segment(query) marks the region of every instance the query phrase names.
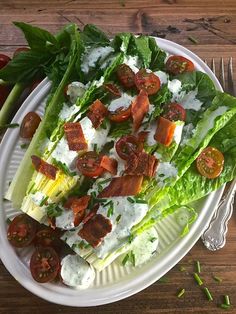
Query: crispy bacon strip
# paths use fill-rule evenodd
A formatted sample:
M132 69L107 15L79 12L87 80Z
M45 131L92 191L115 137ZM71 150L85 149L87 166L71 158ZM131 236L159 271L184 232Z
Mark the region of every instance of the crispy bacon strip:
M64 205L64 207L68 209L72 209L74 214L74 225L77 226L78 226L85 216L85 211L88 206L89 202L91 197L88 195L78 198L79 197L72 197L68 198L68 199Z
M126 174L133 175L143 175L148 177L152 177L155 174L158 163L158 161L155 156L148 154L145 152L138 152L135 157L133 153L127 161L127 163Z
M113 178L109 185L97 196L100 198L112 197L117 196L129 196L138 194L140 192L143 180L143 176L141 175L133 175L135 176L125 175L127 176L117 177Z
M117 173L117 166L118 164L116 159L108 157L109 156L104 155L103 157L102 155L100 166L106 170L107 171L114 175L118 174Z
M176 127L176 124L167 119L163 118L164 117L159 117L157 124L157 127L156 132L154 136L154 139L158 142L166 146L169 146L171 143L173 139L174 132Z
M68 143L69 149L73 151L75 151L86 150L88 147L86 140L84 136L82 128L80 123L78 122L73 122L75 123L70 122L64 124L64 130Z
M37 171L43 174L49 178L50 179L55 180L56 178L56 174L58 170L56 167L46 162L37 156L33 155L31 157L33 166L34 166Z
M101 101L97 99L98 100L94 101L92 105L90 106L89 111L87 115L88 117L91 121L95 129L99 127L103 121L106 116L108 115L108 111L107 109Z
M80 237L84 239L90 244L94 247L97 247L101 242L106 235L111 232L112 228L112 225L109 219L106 218L100 214L95 214L93 217L84 224L82 229L78 233Z
M135 132L137 131L141 124L145 116L149 109L149 100L147 92L143 90L141 90L139 94L134 100L132 103L131 108L131 113L133 120L133 127Z

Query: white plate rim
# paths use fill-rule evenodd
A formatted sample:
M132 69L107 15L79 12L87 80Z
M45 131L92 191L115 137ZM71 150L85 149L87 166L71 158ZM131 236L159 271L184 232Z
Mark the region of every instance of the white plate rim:
M48 301L62 305L82 307L89 306L94 306L111 303L128 297L139 292L149 286L161 277L183 258L196 242L199 238L204 229L208 224L214 212L209 210L205 212L205 214L203 209L197 220L193 225L188 235L180 241L182 245L175 245L168 259L161 260L158 265L149 269L145 273L126 283L120 287L119 284L113 285L112 291L107 286L100 289L93 289L92 294L84 290L83 299L79 299L80 291L70 289L71 293L62 295L62 291L61 287L53 286L49 284L41 285L33 281L28 279L28 270L19 263L14 250L7 241L6 232L6 225L2 218L2 213L0 213L0 248L0 257L4 265L15 279L28 290L40 297ZM213 73L205 63L196 55L185 47L168 40L154 37L161 48L168 51L171 48L173 54L180 54L189 58L204 72L208 74L215 84L216 88L222 91L222 87ZM11 129L6 132L0 146L1 155L0 160L1 167L0 170L0 178L4 178L7 161L6 157L10 152L10 145L6 145L17 136L19 129ZM48 79L45 79L29 96L14 117L12 123L19 123L27 110L27 106L36 96L43 95L50 85ZM221 189L210 194L207 198L205 208L215 208L223 192L223 187ZM4 184L1 179L0 184L0 206L2 201Z

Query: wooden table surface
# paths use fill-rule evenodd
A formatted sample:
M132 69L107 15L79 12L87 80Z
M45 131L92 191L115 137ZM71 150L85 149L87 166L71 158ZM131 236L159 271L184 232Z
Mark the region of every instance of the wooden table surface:
M220 57L228 58L233 57L235 61L234 68L236 74L236 0L198 0L194 1L180 0L91 0L84 1L66 0L38 1L34 0L0 0L0 52L10 54L19 46L25 45L24 39L19 31L12 25L12 21L23 21L47 28L50 31L55 32L63 25L69 22L75 22L81 27L88 23L93 23L99 26L111 36L116 32L128 31L153 35L172 40L187 47L209 62L213 56L219 62ZM181 262L166 275L168 282L164 283L157 282L143 291L127 299L108 305L91 308L72 308L51 304L33 295L22 287L8 272L0 261L0 314L18 313L127 313L225 313L216 305L222 302L222 295L229 294L235 307L228 311L236 314L236 218L235 212L230 220L227 242L222 250L215 252L208 251L200 240ZM214 302L207 301L202 291L196 284L191 275L194 270L194 260L200 260L202 267L202 277L214 296ZM185 297L178 299L176 295L178 288L186 288ZM212 277L213 273L224 280L220 283L215 282ZM191 35L199 42L195 45L190 39ZM185 273L179 270L180 264L186 268Z

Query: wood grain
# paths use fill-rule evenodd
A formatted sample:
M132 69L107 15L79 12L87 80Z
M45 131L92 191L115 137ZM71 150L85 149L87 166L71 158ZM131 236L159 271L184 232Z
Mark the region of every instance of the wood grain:
M81 27L87 23L95 23L111 36L116 32L129 31L159 36L174 41L187 47L209 62L213 56L219 65L220 56L227 60L230 56L235 59L234 68L236 74L236 0L200 0L196 1L182 0L120 0L81 1L59 0L44 1L28 0L0 0L0 51L11 55L18 46L25 45L25 41L21 33L12 25L12 21L23 21L47 28L50 31L55 32L63 25L69 22L75 22ZM157 282L140 293L125 300L108 305L92 308L71 308L52 304L38 298L23 288L8 272L0 261L0 314L21 313L115 313L195 313L199 314L224 313L216 305L222 301L222 295L229 294L232 302L236 307L236 217L234 213L230 222L226 246L218 252L211 252L207 251L200 240L181 262L166 275L168 282L164 283ZM202 267L201 276L215 298L213 302L208 302L201 289L197 286L192 277L195 260L200 260ZM186 288L185 296L180 300L175 296L179 288ZM222 283L217 283L212 279L213 274L223 278ZM189 39L190 35L198 40L198 45L193 44ZM178 271L180 264L186 268L185 272ZM229 312L236 313L236 309L232 308Z

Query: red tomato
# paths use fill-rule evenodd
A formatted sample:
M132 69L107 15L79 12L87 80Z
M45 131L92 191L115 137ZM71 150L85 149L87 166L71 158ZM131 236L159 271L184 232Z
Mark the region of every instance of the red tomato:
M27 47L19 47L21 48L17 48L14 53L13 56L13 58L17 56L19 53L28 51L31 49Z
M39 125L41 121L41 119L37 113L33 112L29 112L24 118L21 124L20 131L20 136L23 138L27 139L31 139L33 136Z
M7 65L9 61L11 61L10 57L7 56L3 54L0 54L0 69L1 69Z
M61 249L62 243L60 239L59 240L59 236L54 230L50 230L48 227L48 229L44 229L37 232L35 238L34 243L36 247L53 247L57 252Z
M197 168L200 174L210 179L214 179L220 175L223 169L224 163L224 157L222 153L217 149L209 146L210 147L205 148L198 157L196 161Z
M184 57L180 56L173 56L169 57L166 63L166 68L168 72L175 75L180 74L186 72L190 72L194 71L194 66L193 62Z
M164 107L164 113L161 115L165 118L171 121L179 121L177 120L185 121L186 117L186 112L185 110L180 104L176 103L170 103Z
M30 268L32 276L36 282L44 283L52 281L56 278L60 268L60 261L58 256L56 252L53 248L49 247L38 247L33 254L30 261Z
M97 154L97 153L93 151L89 151L84 154L77 159L77 167L80 172L84 175L90 177L96 177L102 174L104 170L101 166L101 156Z
M2 107L9 94L11 90L12 89L8 86L0 85L0 108Z
M131 115L131 107L125 108L121 107L117 109L113 112L109 112L108 118L112 121L115 122L121 122L125 121L129 119Z
M117 71L117 75L118 79L123 86L128 89L133 87L135 86L135 82L134 81L135 75L131 68L127 65L126 64L122 64L118 66Z
M140 144L135 136L131 135L121 137L116 143L115 146L117 153L121 159L127 160L129 158L130 154L135 152L140 149Z
M152 72L149 73L145 70L147 69L140 69L135 75L135 84L138 90L144 90L146 91L148 95L152 95L156 93L160 88L161 82L160 84L160 79Z
M32 218L25 214L21 214L17 216L16 216L10 224L8 228L7 236L9 241L14 247L18 247L19 248L28 246L31 244L35 237L36 231L36 224L34 220Z
M111 83L107 83L103 85L105 89L115 96L120 97L121 97L121 93L117 86L115 84Z

